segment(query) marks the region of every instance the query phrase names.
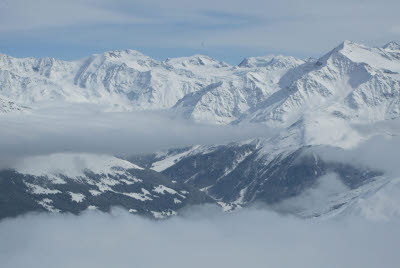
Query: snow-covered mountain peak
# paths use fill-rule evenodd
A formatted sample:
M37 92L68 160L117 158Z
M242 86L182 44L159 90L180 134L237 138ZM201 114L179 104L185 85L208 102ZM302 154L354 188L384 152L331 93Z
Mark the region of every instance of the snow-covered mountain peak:
M201 55L170 59L161 62L133 50L117 50L95 55L79 61L69 62L50 58L38 59L18 59L3 55L0 59L0 94L16 103L28 106L43 101L61 101L94 103L111 107L107 110L136 110L173 109L191 119L210 123L227 124L247 121L288 126L300 119L306 112L323 111L341 118L374 121L397 117L400 112L398 103L400 76L400 52L381 48L371 48L349 41L344 42L317 60L302 60L292 57L277 55L247 58L236 68L207 56Z
M350 41L344 41L338 46L319 59L316 63L317 66L322 66L328 64L332 64L336 65L341 64L347 65L347 67L350 67L349 64L365 64L376 70L383 70L386 74L392 73L396 73L400 71L400 55L397 51L389 49L379 48L373 48L360 44ZM391 42L390 44L395 48L395 43Z
M160 62L140 52L135 50L131 50L127 49L128 50L118 50L110 51L100 54L95 54L90 57L87 62L91 62L97 64L95 65L100 65L104 64L108 65L112 64L117 65L123 65L139 71L147 71L151 69L149 68L155 67L160 65Z
M0 61L2 61L12 58L12 57L6 54L0 53Z
M366 48L368 47L363 44L359 43L358 43L354 41L348 40L344 40L339 46L339 47L346 48Z
M127 49L128 50L119 50L109 51L99 55L110 61L120 62L135 61L140 61L138 60L147 61L152 61L156 62L157 61L148 56L140 52L135 50L131 50Z
M213 67L219 68L224 67L229 67L229 65L223 62L218 61L208 56L199 54L198 54L188 57L170 58L165 61L166 64L173 66L177 68L183 68L181 67L187 68L200 66Z
M124 50L115 50L106 52L103 54L110 56L108 57L120 58L126 55L128 55L138 57L149 57L136 50L128 49Z
M237 67L256 68L268 67L273 68L290 68L303 63L305 62L301 60L291 56L277 55L267 55L269 56L257 57L253 57L245 58Z
M400 87L400 57L398 53L380 48L371 48L349 41L345 41L325 55L315 61L310 61L289 70L279 81L280 89L260 105L258 109L250 114L248 118L251 122L262 122L272 126L276 125L287 126L294 123L306 114L316 115L322 112L323 116L334 120L331 116L349 120L353 120L359 123L368 123L386 119L399 117L400 111L398 98ZM317 144L320 140L312 138Z
M242 60L238 65L238 67L246 67L250 68L251 67L263 67L268 66L268 65L275 56L276 55L270 55L266 56L254 57L249 57Z
M324 55L320 58L319 58L318 62L324 62L332 58L343 57L347 57L353 53L357 53L357 52L365 50L369 50L370 48L352 41L346 40Z
M392 50L396 51L400 50L400 44L396 43L398 42L392 41L388 43L381 48L388 50Z

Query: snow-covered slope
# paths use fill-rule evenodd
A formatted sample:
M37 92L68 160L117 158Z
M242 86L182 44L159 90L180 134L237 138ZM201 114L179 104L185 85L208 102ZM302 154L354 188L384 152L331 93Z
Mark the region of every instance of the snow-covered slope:
M132 169L144 169L130 162L108 155L86 154L57 153L43 156L28 157L17 162L13 168L19 173L36 176L52 176L54 177L63 176L77 179L84 178L87 171L91 173L98 174L114 175L121 174L121 171ZM59 183L63 180L59 177Z
M136 51L130 50L108 52L72 62L63 61L52 58L35 59L31 58L20 59L0 54L0 94L13 100L27 105L54 100L60 101L96 103L108 105L111 110L122 109L128 110L133 109L159 109L170 108L185 95L201 88L220 79L220 76L224 76L224 71L230 68L227 64L217 62L205 56L197 56L167 60L163 62L154 60Z
M108 155L73 153L58 153L48 155L29 157L19 161L11 168L7 170L0 170L0 218L18 215L27 212L40 211L78 213L88 209L98 209L102 211L108 211L114 206L122 207L130 212L157 218L169 217L177 214L179 210L188 205L214 202L209 197L195 189L177 182L173 183L159 173L144 169L128 161Z
M21 106L12 101L7 98L0 96L0 114L10 113L17 112L25 112L29 109L27 107Z
M380 48L369 48L346 40L339 46L317 60L308 62L287 72L279 82L280 89L256 111L247 115L248 119L253 122L261 122L273 124L289 125L300 119L305 115L324 112L327 116L332 116L359 122L370 122L399 117L400 67L400 51Z
M299 120L306 114L324 111L327 115L360 122L378 121L399 116L400 64L400 54L399 45L393 41L382 48L370 48L347 40L317 60L300 60L293 57L281 56L273 56L246 58L237 66L232 66L202 55L158 61L133 50L119 50L91 56L82 60L67 62L51 58L37 59L19 59L0 54L0 94L19 104L30 106L45 101L59 100L74 102L86 102L106 105L108 110L157 109L174 109L176 113L197 121L221 124L237 123L243 121L259 122L268 124L289 126Z
M381 48L372 48L346 41L318 59L302 60L285 56L274 56L247 58L235 67L202 55L158 61L133 50L112 51L71 62L50 59L18 59L0 54L0 113L25 110L24 106L32 107L32 112L44 102L60 101L101 104L109 111L168 109L178 116L183 116L198 122L217 124L235 124L242 128L251 123L259 123L274 127L275 132L267 137L220 145L197 146L155 154L148 158L145 167L153 169L155 173L151 174L126 161L106 156L56 154L51 156L31 158L13 168L23 186L33 194L67 194L76 203L88 199L88 193L106 198L111 193L114 201L103 207L105 211L111 205L120 203L121 195L140 204L154 200L164 194L182 191L186 187L194 187L195 197L208 195L229 210L258 201L274 204L299 195L314 185L320 176L333 172L341 175L340 179L349 189L338 199L331 200L334 205L303 212L309 216L330 213L332 207L365 212L349 197L373 185L368 182L382 173L378 170L355 167L350 164L324 161L317 154L304 156L303 152L309 148L324 146L338 147L342 150L351 149L375 135L393 136L398 135L374 124L400 117L400 46L393 41ZM181 203L174 199L160 210L154 209L161 204L155 201L153 210L140 206L142 213L172 213L169 209L186 203L176 196ZM150 186L142 187L133 178L139 173L149 179ZM57 201L47 197L36 202L44 208ZM163 184L153 177L156 172L163 172ZM63 182L73 187L68 189L60 188ZM75 187L87 190L83 192L74 191ZM132 182L135 188L127 192ZM365 133L359 128L370 128ZM178 185L183 189L175 189L173 185ZM156 189L154 194L149 187Z
M358 189L342 195L341 198L347 198L349 201L340 210L332 212L332 216L361 216L371 220L387 220L393 218L400 218L400 178L381 178L363 186ZM338 199L343 203L343 199Z
M382 221L400 217L400 213L399 204L400 200L399 196L400 186L400 182L399 178L378 177L369 181L357 188L352 190L343 190L339 192L324 196L319 200L320 202L313 207L303 207L303 210L299 211L299 216L304 217L321 217L325 219L334 217L338 218L349 217L360 217L375 221ZM294 200L297 202L302 201L299 199Z
M235 120L243 113L274 92L279 77L289 69L304 62L292 57L275 56L270 58L268 63L261 65L233 67L203 55L197 55L190 57L168 59L164 61L154 60L136 51L130 50L108 52L72 62L61 61L53 58L36 59L30 58L23 59L15 58L5 55L0 55L0 94L22 104L30 106L45 101L55 101L86 102L107 105L109 110L156 109L172 108L175 104L179 107L178 101L186 105L190 102L189 109L184 110L184 115L189 118L210 123L229 123ZM210 100L207 108L203 106Z
M400 44L397 43L393 41L390 42L383 46L383 49L388 50L400 51Z
M352 196L362 190L385 181L386 169L382 168L370 159L388 157L388 161L399 156L397 151L399 131L399 120L388 120L375 125L354 125L341 118L321 116L316 115L299 121L287 128L282 128L278 133L267 138L252 139L244 141L208 146L197 146L155 154L142 159L146 159L143 164L162 173L171 180L191 185L206 193L229 210L260 202L275 206L288 199L295 198L302 195L319 183L320 178L332 173L337 175L337 181L344 185L334 196L330 196L323 202L317 201L317 207L304 207L295 213L303 217L324 216L333 213L339 214L337 210L352 200ZM387 154L387 156L376 156L377 144L369 139L373 137L385 140L385 144L393 144L393 150L386 149L378 154ZM397 203L393 198L389 197L388 202ZM360 194L353 198L364 198Z

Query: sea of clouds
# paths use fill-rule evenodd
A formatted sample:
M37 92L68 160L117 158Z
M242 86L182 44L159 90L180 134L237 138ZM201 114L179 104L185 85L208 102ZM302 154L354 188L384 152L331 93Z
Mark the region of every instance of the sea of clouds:
M166 220L156 221L133 215L116 208L109 214L93 211L77 216L66 214L32 214L12 219L5 219L0 222L0 263L2 267L61 267L184 267L282 267L312 268L355 267L371 268L375 267L396 268L400 262L398 251L400 244L400 235L399 222L395 220L375 222L359 218L350 218L339 220L304 220L288 216L283 216L264 209L249 209L234 213L227 214L212 206L193 207L179 216Z

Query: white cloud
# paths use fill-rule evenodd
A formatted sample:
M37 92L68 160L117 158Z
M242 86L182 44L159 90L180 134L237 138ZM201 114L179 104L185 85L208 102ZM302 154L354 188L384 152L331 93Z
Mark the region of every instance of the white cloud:
M217 126L197 124L189 121L173 117L165 111L153 112L102 112L100 107L94 105L66 104L58 104L57 107L53 107L36 110L30 115L7 114L0 116L0 168L12 165L15 159L26 156L62 152L81 152L104 153L119 155L131 155L137 153L150 153L155 151L200 144L217 144L257 137L264 137L270 135L273 131L264 126L251 124L247 126Z
M307 211L317 211L329 206L329 202L335 195L347 192L350 189L334 174L330 173L319 178L316 184L311 187L303 192L299 195L295 197L287 199L275 206L275 209L279 211L292 214Z
M232 214L219 214L214 207L200 207L183 216L157 222L148 220L120 211L115 211L110 215L92 211L80 216L64 215L31 215L0 221L0 266L5 267L42 267L142 267L275 267L317 268L343 267L361 267L365 268L380 267L390 268L398 267L400 257L397 251L400 245L400 230L396 221L380 223L356 219L344 221L307 221L281 216L262 210L246 210Z

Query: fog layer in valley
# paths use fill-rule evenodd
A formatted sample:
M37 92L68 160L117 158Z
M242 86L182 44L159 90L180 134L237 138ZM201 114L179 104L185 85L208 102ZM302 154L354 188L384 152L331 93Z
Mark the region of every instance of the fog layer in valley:
M139 217L117 209L110 214L92 212L79 216L46 214L25 216L0 222L0 256L3 267L55 267L97 267L257 267L327 267L386 267L398 267L400 257L397 251L400 245L400 231L397 220L386 222L371 222L354 218L338 221L301 220L282 216L263 210L250 209L230 214L222 214L216 207L193 207L189 213L163 221L153 221Z
M12 166L18 159L30 156L64 152L72 152L99 153L124 156L140 153L149 153L172 148L183 147L198 144L216 144L247 139L257 137L269 137L273 131L265 126L255 125L227 126L207 125L197 124L185 119L179 118L167 111L145 112L104 112L100 107L93 105L60 104L58 107L52 106L36 110L29 114L5 114L0 119L0 168L6 168Z

